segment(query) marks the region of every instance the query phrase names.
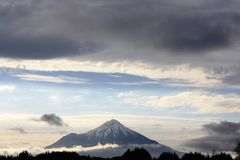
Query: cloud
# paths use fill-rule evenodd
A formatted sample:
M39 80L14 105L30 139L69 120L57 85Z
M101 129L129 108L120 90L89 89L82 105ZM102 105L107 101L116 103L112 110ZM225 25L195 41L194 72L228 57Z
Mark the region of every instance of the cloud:
M228 134L233 134L237 133L240 129L240 123L230 122L226 121L222 121L222 122L219 123L221 124L216 123L212 123L204 125L204 129L208 131L210 135L219 134L217 135L221 134L219 135L225 134L223 135Z
M83 154L84 154L96 151L107 150L109 150L120 147L116 144L107 144L103 145L99 144L98 145L91 147L89 147L75 146L71 148L67 148L63 147L61 148L45 149L38 147L26 147L10 148L12 147L4 148L0 148L0 154L9 155L15 155L21 153L23 151L27 151L33 154L34 155L46 152L64 152L62 151L71 152L77 152Z
M58 116L54 114L43 114L40 118L39 120L45 122L50 125L55 126L65 126L66 124L65 125L61 117Z
M9 85L0 85L0 92L6 92L11 93L15 90L15 86Z
M135 49L139 47L148 49L150 51L154 50L161 51L167 50L169 53L178 54L186 53L195 54L217 49L220 48L226 48L234 44L239 34L238 30L239 24L238 20L240 15L238 11L239 2L231 0L227 6L224 2L215 0L210 2L204 2L200 3L195 0L184 0L187 2L181 4L173 0L169 2L165 0L161 1L154 1L140 0L136 2L124 0L120 2L116 0L110 1L91 1L80 0L82 1L71 0L67 2L59 0L57 4L54 0L50 2L45 0L38 2L33 0L17 2L13 1L9 2L2 0L3 2L0 7L4 11L1 15L1 23L4 24L0 31L0 35L5 38L0 40L0 55L4 57L34 59L42 59L85 54L99 52L110 49L113 47ZM147 53L151 55L156 54L152 52ZM145 57L150 55L141 55ZM63 5L65 9L62 10ZM137 54L134 55L136 59Z
M233 86L239 86L240 85L240 81L239 78L240 80L240 75L239 68L237 67L232 71L228 74L228 75L223 78L223 81L224 83L229 85L229 84Z
M19 78L23 80L33 81L42 82L58 83L62 84L63 83L76 84L80 84L87 83L89 80L81 78L70 77L66 76L51 76L47 75L33 74L18 74L14 75L14 76Z
M20 61L5 59L1 59L0 67L6 67L15 68L17 64L21 66L26 66L26 68L30 70L45 71L81 71L99 73L121 73L128 74L145 77L156 80L168 80L173 85L179 85L183 84L185 85L208 86L213 86L221 84L221 75L216 74L211 70L207 70L201 67L192 67L188 65L180 65L172 66L156 65L135 61L132 62L128 61L107 62L103 61L84 61L62 60L64 59L58 60L46 60L36 61L30 60L24 61ZM40 79L40 80L63 81L58 79L62 77L54 77L56 78L50 77L41 77L44 75L24 74L17 74L18 77L33 80L33 79L37 80Z
M223 121L219 123L212 123L204 125L203 128L209 135L196 139L191 140L189 141L185 144L187 147L191 147L202 151L214 151L212 150L219 151L233 151L233 150L237 145L240 141L240 123L236 122Z
M10 148L12 147L6 148L0 148L0 154L7 155L16 155L23 151L27 151L34 155L43 153L48 152L64 152L62 151L71 152L76 152L80 154L81 155L89 155L95 157L104 157L106 158L120 156L129 149L132 150L136 148L145 148L151 155L151 156L155 157L159 156L159 153L165 152L171 150L165 146L160 144L148 145L126 145L108 144L103 145L99 144L98 145L91 147L89 147L75 146L71 148L67 148L63 147L61 148L45 149L38 147L26 147Z
M96 150L105 149L112 148L116 148L120 146L116 144L109 144L101 145L103 144L98 144L98 145L90 147L74 146L76 147L70 148L64 148L66 147L59 148L47 149L45 150L52 151L68 151L83 152Z
M120 2L116 0L110 1L103 0L99 1L95 0L91 1L81 0L58 1L54 0L50 1L45 0L39 1L32 0L12 1L1 0L0 10L2 11L0 15L0 21L2 25L0 29L0 57L7 57L11 59L47 59L56 58L70 59L85 63L77 65L101 72L99 68L106 67L105 70L109 69L108 64L113 65L112 62L121 63L124 61L133 62L133 60L140 64L147 64L145 68L154 68L154 74L148 73L149 69L135 73L143 75L145 74L161 78L162 76L156 76L158 69L162 72L171 70L171 75L177 80L182 74L190 72L172 73L174 69L178 70L179 66L185 65L197 72L202 73L194 76L188 75L184 75L182 79L186 80L186 76L191 77L190 82L197 83L212 84L222 80L225 76L225 71L230 72L232 68L239 68L239 24L240 13L239 10L240 2L232 0L226 2L217 0L209 1L185 0L180 3L175 0L164 0L158 1L150 0L142 0L132 1L124 0ZM133 73L133 68L120 66L115 72ZM52 67L58 68L71 67L76 65L65 64L61 67L52 65ZM97 65L89 66L83 60L89 60ZM45 63L38 64L36 60L34 63L41 68L45 68ZM96 66L102 61L105 65ZM215 73L219 73L224 77L219 77ZM227 80L231 84L236 82Z
M199 128L204 124L211 122L212 121L206 118L193 117L193 118L169 116L164 113L160 116L158 115L154 116L146 115L117 114L106 112L98 114L96 113L86 114L68 115L61 117L64 121L65 124L68 124L68 127L49 127L45 121L39 121L41 115L35 114L15 114L11 113L7 114L1 113L0 116L0 121L4 122L0 127L0 135L1 143L0 148L3 148L7 146L11 148L27 147L29 146L32 148L39 147L43 147L55 141L68 133L84 133L96 127L110 119L116 118L122 123L136 131L141 133L158 141L162 144L164 144L180 150L182 149L177 146L187 140L200 137ZM19 135L19 133L14 131L9 130L10 126L16 126L17 121L20 127L24 126L25 131L28 133ZM141 122L144 120L145 124L144 127ZM161 126L157 126L154 124L161 124ZM182 130L183 127L187 128L186 130Z
M66 52L70 56L76 54L81 54L81 52L86 52L88 51L83 51L85 46L82 46L71 40L65 39L62 37L38 36L34 37L30 37L27 35L18 36L14 35L2 34L0 32L0 35L6 38L7 39L0 39L0 55L3 57L17 58L36 59L42 59L55 58L54 52L55 54L56 52L58 57L66 56Z
M96 46L91 42L81 42L73 38L62 31L62 30L57 33L50 30L58 30L54 27L58 27L50 21L56 20L59 15L56 10L51 12L50 5L51 5L48 1L40 2L40 3L33 0L29 1L25 0L21 2L1 0L0 10L2 11L0 15L1 23L4 23L0 30L0 36L5 38L0 38L0 56L5 57L27 59L44 59L77 55L85 54L93 51ZM54 14L58 16L54 17Z
M186 107L192 109L191 113L196 113L194 112L201 113L233 113L240 112L240 99L239 101L240 96L235 94L216 94L208 92L200 91L187 91L189 92L184 92L178 93L174 95L155 96L148 96L140 95L135 92L123 92L118 94L117 97L124 103L137 106L152 107L159 109L175 108L175 109L183 107L184 108Z
M17 132L21 134L26 134L27 133L24 129L19 127L14 127L16 128L10 128L9 130Z

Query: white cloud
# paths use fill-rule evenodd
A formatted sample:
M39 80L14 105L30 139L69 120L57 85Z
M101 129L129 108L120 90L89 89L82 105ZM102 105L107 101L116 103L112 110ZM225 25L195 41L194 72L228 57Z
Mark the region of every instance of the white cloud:
M15 86L9 85L0 85L0 92L6 92L11 93L15 90Z
M31 81L47 82L56 83L63 83L80 84L87 83L88 81L87 79L79 78L70 77L62 76L58 77L42 75L34 74L16 74L15 76L21 79Z
M227 95L215 94L211 93L202 91L187 91L189 92L184 92L173 95L163 96L143 96L138 94L134 92L130 92L120 93L116 96L120 99L125 103L138 106L153 107L160 108L158 109L168 108L185 107L189 107L197 110L198 113L229 113L240 112L240 96L235 94L225 94Z
M60 103L61 99L60 100L59 96L58 96L53 95L49 97L50 99L51 100L55 103Z
M9 155L15 155L23 151L27 151L35 155L36 154L38 154L46 152L51 152L58 151L63 152L61 151L74 152L84 152L98 150L104 149L115 148L120 147L116 144L109 144L101 145L103 144L98 144L98 145L91 147L73 146L75 147L69 148L62 147L60 148L46 149L39 147L12 147L0 148L0 154Z
M80 103L78 102L83 102L84 98L84 96L82 95L72 95L74 96L70 96L65 99L65 102L75 102Z
M50 71L84 71L88 72L109 73L123 73L146 77L157 80L162 79L169 79L178 80L174 82L177 83L183 81L185 85L200 85L209 86L217 85L221 84L220 77L220 75L214 75L212 71L207 71L200 67L191 67L187 65L178 65L172 66L156 65L145 63L137 61L133 62L127 61L103 62L105 61L77 61L61 59L53 60L26 60L18 61L6 59L0 59L0 67L7 67L16 68L16 63L19 66L24 66L25 69L33 70ZM43 77L35 75L19 75L23 78L30 80L35 80L47 78L49 82L50 81L61 83L66 80L61 79L54 77ZM210 78L214 76L216 78Z
M71 151L80 152L89 151L103 149L111 148L115 148L120 147L116 144L107 144L103 145L99 143L98 145L90 147L75 146L72 148L64 148L66 147L59 148L47 149L47 151Z
M64 96L64 97L61 95L50 95L49 98L52 102L60 104L61 103L79 103L84 101L84 96L82 95L76 95Z

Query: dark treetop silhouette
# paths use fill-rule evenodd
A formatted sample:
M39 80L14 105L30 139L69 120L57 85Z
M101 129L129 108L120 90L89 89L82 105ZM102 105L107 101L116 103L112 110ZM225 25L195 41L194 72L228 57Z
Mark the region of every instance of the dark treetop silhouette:
M178 157L175 153L163 153L159 156L156 158L152 158L151 156L145 149L141 148L136 148L133 150L127 150L122 156L110 158L93 157L87 156L82 156L74 152L48 152L40 154L34 156L29 153L25 151L16 156L0 156L0 160L233 160L231 156L228 154L223 153L217 154L211 156L207 155L204 155L200 153L186 153L182 158Z

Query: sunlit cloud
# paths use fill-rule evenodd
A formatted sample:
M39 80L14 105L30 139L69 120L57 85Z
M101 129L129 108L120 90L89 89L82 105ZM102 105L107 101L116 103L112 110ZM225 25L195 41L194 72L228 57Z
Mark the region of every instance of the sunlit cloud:
M142 62L138 61L134 62L126 61L107 62L103 61L77 61L60 59L56 60L23 60L18 62L13 60L0 59L0 67L8 67L15 68L17 63L21 66L25 66L25 68L29 70L46 71L80 71L100 73L122 73L140 76L147 77L151 79L158 80L165 79L176 80L172 85L182 84L186 85L209 86L213 86L221 84L221 80L219 80L222 75L216 75L210 70L206 70L200 67L191 67L188 65L179 65L173 66L155 65ZM16 76L23 79L27 80L36 81L45 81L59 83L80 83L87 82L80 79L73 78L67 77L58 77L48 76L29 74L17 74Z
M0 92L4 92L11 93L16 89L15 86L9 85L0 85Z
M81 78L68 77L64 76L60 77L54 76L50 76L34 74L16 74L15 76L23 80L32 81L43 82L60 83L60 84L65 83L76 84L80 84L87 83L89 80Z
M192 108L193 109L192 113L233 113L240 112L240 96L236 94L216 94L203 91L189 91L187 92L183 92L172 95L156 96L155 95L151 96L146 96L140 95L134 92L126 92L120 93L116 96L124 103L133 105L137 106L154 107L160 109L172 108L172 109L180 107L186 107L191 109ZM196 109L197 111L194 110Z
M61 101L59 97L54 95L52 95L48 98L51 98L49 99L56 103L60 103Z

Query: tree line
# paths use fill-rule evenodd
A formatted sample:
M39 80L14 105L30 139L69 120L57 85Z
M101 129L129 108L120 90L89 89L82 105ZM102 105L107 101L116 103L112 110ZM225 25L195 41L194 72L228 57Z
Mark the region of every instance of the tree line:
M209 155L206 155L201 153L193 152L189 153L185 153L182 157L180 157L175 153L166 152L161 154L160 155L160 156L156 158L152 158L148 151L143 148L135 148L134 150L130 150L128 149L122 156L110 158L93 157L87 156L82 156L75 152L47 152L36 155L32 155L32 154L26 151L24 151L19 154L15 156L5 155L0 155L0 160L235 160L240 160L240 145L239 145L235 148L234 152L235 151L237 155L237 157L233 159L230 154L225 153L221 153Z

